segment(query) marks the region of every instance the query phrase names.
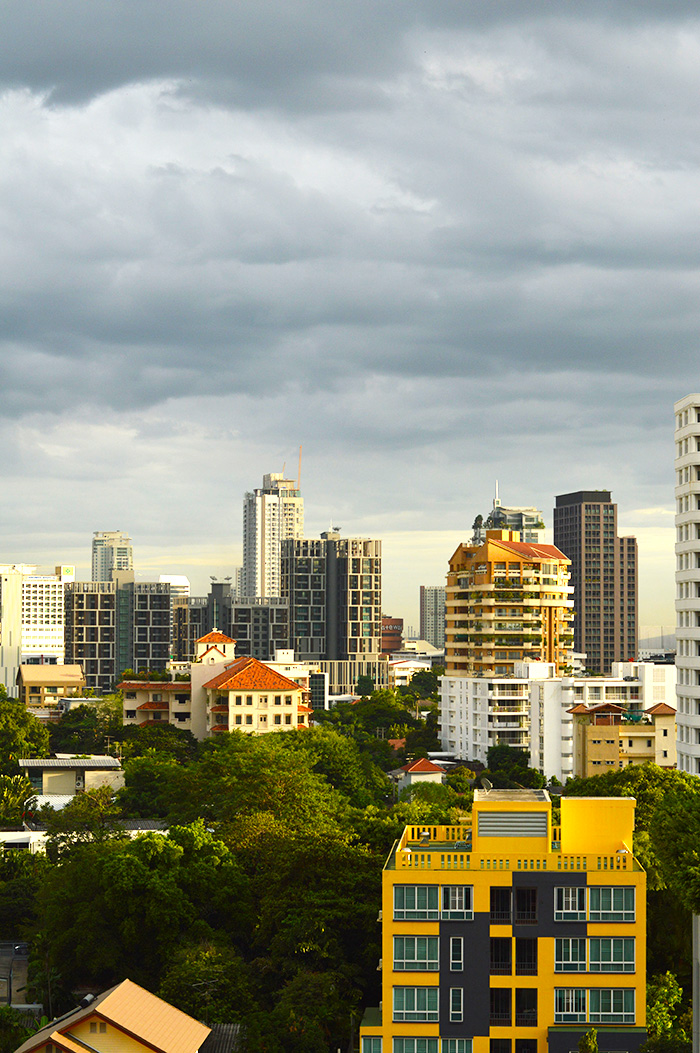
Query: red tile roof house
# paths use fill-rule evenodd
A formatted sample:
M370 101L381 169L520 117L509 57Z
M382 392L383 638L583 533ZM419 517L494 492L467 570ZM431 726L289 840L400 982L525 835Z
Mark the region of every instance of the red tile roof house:
M409 787L431 783L443 784L445 777L445 770L424 757L407 764L400 770L403 774L398 779L398 793Z

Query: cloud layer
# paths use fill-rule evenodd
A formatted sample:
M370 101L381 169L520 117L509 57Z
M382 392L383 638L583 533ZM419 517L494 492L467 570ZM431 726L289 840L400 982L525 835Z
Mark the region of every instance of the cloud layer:
M612 488L625 529L641 531L642 622L672 620L672 401L698 386L700 24L690 3L455 3L450 0L349 0L347 4L223 2L44 0L35 6L8 0L0 49L0 112L4 132L0 166L0 434L4 450L3 558L50 563L71 557L85 568L94 529L130 529L145 571L189 571L198 588L239 555L242 493L304 448L303 478L309 534L336 520L347 532L386 536L387 609L415 620L418 584L440 581L452 545L466 535L476 512L488 512L496 477L505 503L539 505L549 523L555 493L590 487Z

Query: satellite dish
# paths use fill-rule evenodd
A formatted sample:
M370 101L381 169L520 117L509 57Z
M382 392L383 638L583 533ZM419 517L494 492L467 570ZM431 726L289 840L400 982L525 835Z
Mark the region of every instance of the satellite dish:
M482 777L481 780L482 787L488 792L492 790L493 786L487 777Z

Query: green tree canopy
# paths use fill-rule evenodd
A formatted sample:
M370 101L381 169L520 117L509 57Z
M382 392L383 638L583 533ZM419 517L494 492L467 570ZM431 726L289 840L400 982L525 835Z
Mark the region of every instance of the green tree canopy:
M49 747L49 734L46 726L38 721L22 702L8 697L4 686L0 685L0 773L12 775L17 774L19 770L18 759L47 756Z

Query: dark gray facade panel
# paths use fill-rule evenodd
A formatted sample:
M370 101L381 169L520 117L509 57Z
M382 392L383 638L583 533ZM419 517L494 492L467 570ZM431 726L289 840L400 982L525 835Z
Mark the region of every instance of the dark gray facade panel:
M573 872L565 871L553 873L547 872L528 871L513 873L513 887L537 888L537 924L513 925L513 935L518 938L539 937L585 936L587 932L587 925L586 921L574 922L554 921L554 888L559 887L587 886L587 872Z
M489 1036L490 1000L489 988L490 984L489 968L490 952L490 922L488 914L476 914L471 922L441 921L439 926L440 942L440 993L439 998L440 1034L446 1038ZM450 972L450 940L452 936L464 938L464 968L462 972ZM463 987L463 1023L450 1023L450 989L454 987Z

